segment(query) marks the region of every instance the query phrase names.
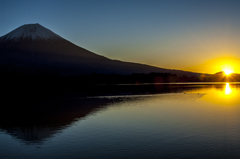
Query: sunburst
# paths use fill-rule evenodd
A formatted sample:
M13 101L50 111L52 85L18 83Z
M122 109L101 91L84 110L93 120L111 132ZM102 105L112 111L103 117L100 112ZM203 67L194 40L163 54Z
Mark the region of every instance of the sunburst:
M224 72L226 75L231 75L229 74L233 73L233 71L229 69L225 69Z

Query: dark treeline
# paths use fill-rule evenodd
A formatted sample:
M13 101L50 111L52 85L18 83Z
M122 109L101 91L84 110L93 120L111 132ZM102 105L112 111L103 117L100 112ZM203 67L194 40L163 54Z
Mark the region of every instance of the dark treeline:
M185 75L179 76L175 74L165 73L152 73L146 74L140 73L136 73L128 75L114 74L94 74L84 75L62 76L57 76L49 74L8 74L6 73L1 75L1 84L2 86L6 84L9 85L24 85L35 86L54 85L58 86L71 85L75 85L98 84L133 84L156 83L168 83L191 82L240 82L240 74L233 74L229 76L224 75L223 71L215 74L209 75L204 74L199 76L192 76L190 77Z
M51 74L12 74L2 73L0 85L2 97L1 95L0 100L7 100L7 103L16 101L10 101L14 98L17 102L22 103L26 101L34 101L39 98L70 97L77 96L75 97L82 96L110 95L127 94L142 94L151 93L168 92L175 91L175 89L171 89L167 86L157 85L158 86L141 85L137 85L143 83L159 83L176 82L180 80L188 82L190 78L183 76L178 77L177 75L165 73L163 74L159 73L141 74L122 75L116 74L97 74L74 76L55 76ZM135 84L133 85L114 85L116 84Z
M199 78L194 77L180 76L175 75L177 74L163 73L152 73L146 74L140 73L135 73L130 75L110 74L97 74L85 75L77 76L63 77L62 79L69 82L71 81L75 83L75 82L79 82L87 84L134 84L153 83L166 83L185 82L196 82L200 81Z
M91 84L133 84L154 83L170 83L199 82L240 82L240 75L236 74L232 74L231 76L227 76L222 72L221 72L211 75L205 75L203 74L199 76L191 76L181 75L179 76L175 74L165 73L151 73L147 74L139 73L135 73L130 75L110 74L99 74L83 75L79 76L59 77L60 81L76 83Z
M78 83L78 82L86 84L133 84L154 83L169 83L200 82L240 82L240 75L238 74L233 74L229 76L227 76L222 72L220 72L215 74L209 75L203 74L199 76L191 76L181 75L179 76L175 74L165 73L151 73L147 74L139 73L135 73L130 75L110 74L96 74L86 75L76 76L62 77L61 80L68 82Z
M160 85L150 86L142 85L140 88L139 84L150 83L154 84L159 83L178 83L199 82L240 82L240 75L234 74L227 76L221 72L216 74L210 75L202 75L197 77L179 76L175 74L165 73L134 74L129 75L111 74L96 74L73 76L57 76L50 74L10 74L4 73L1 74L0 83L1 93L5 95L0 97L2 99L6 97L10 98L13 97L26 98L47 97L51 97L54 95L59 96L78 93L85 96L88 95L93 95L106 94L104 95L118 94L120 91L123 94L134 93L132 94L151 92L167 92L173 90L167 85ZM115 85L116 84L134 84L133 86ZM100 87L103 83L104 87Z

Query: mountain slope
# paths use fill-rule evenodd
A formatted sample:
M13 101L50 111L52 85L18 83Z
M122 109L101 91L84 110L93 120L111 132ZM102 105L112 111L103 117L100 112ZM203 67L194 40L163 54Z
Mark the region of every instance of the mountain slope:
M145 73L155 72L164 73L172 73L180 75L184 75L197 76L201 74L189 72L176 70L172 70L155 67L147 65L108 59L108 58L98 55L80 47L66 40L58 35L47 29L39 24L27 24L29 25L24 25L1 37L0 38L0 71L10 73L47 73L59 75L76 75L85 74L100 73L109 74L113 73L118 74Z

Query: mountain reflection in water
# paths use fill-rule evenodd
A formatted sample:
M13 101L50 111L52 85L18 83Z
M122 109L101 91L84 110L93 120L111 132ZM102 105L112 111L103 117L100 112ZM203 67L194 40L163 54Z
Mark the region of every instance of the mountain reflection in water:
M240 130L239 126L240 122L240 102L239 98L240 90L239 83L197 83L193 84L133 85L90 86L70 94L68 91L60 92L56 92L55 96L36 94L38 93L27 94L22 94L13 98L5 96L2 100L3 104L1 106L0 117L0 158L168 158L240 158L239 147L240 149ZM13 149L15 153L11 153Z
M69 126L76 121L83 120L88 116L97 112L105 109L113 103L119 103L134 100L143 100L144 95L149 98L162 93L178 93L199 88L202 85L194 86L185 85L180 87L177 85L150 85L116 85L108 86L102 85L94 86L95 91L89 92L93 88L90 88L85 92L80 92L80 97L75 94L72 98L68 96L59 98L56 97L52 99L50 98L45 99L37 98L26 98L26 96L17 96L16 99L7 99L7 103L2 106L0 116L0 130L1 130L15 137L28 144L40 143L53 136ZM204 94L202 94L197 97L201 97ZM89 94L86 94L87 91Z

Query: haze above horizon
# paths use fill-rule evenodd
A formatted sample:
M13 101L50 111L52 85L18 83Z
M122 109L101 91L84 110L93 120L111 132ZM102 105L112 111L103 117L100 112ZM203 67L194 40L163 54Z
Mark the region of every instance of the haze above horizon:
M24 1L4 0L0 2L0 19L1 23L0 36L2 36L24 24L34 23L38 23L53 31L64 38L82 47L101 55L114 59L133 62L142 63L158 67L206 73L213 73L229 69L236 73L240 73L240 67L238 66L240 59L240 47L238 44L240 40L240 23L238 15L240 15L239 5L240 1L234 0L200 0L196 1L186 0L179 1L175 0L164 0L160 1L148 0L133 0L129 1L125 0L118 0L112 1L108 0L96 1L98 0L79 1L75 0L71 1L44 0L38 1L22 0Z

